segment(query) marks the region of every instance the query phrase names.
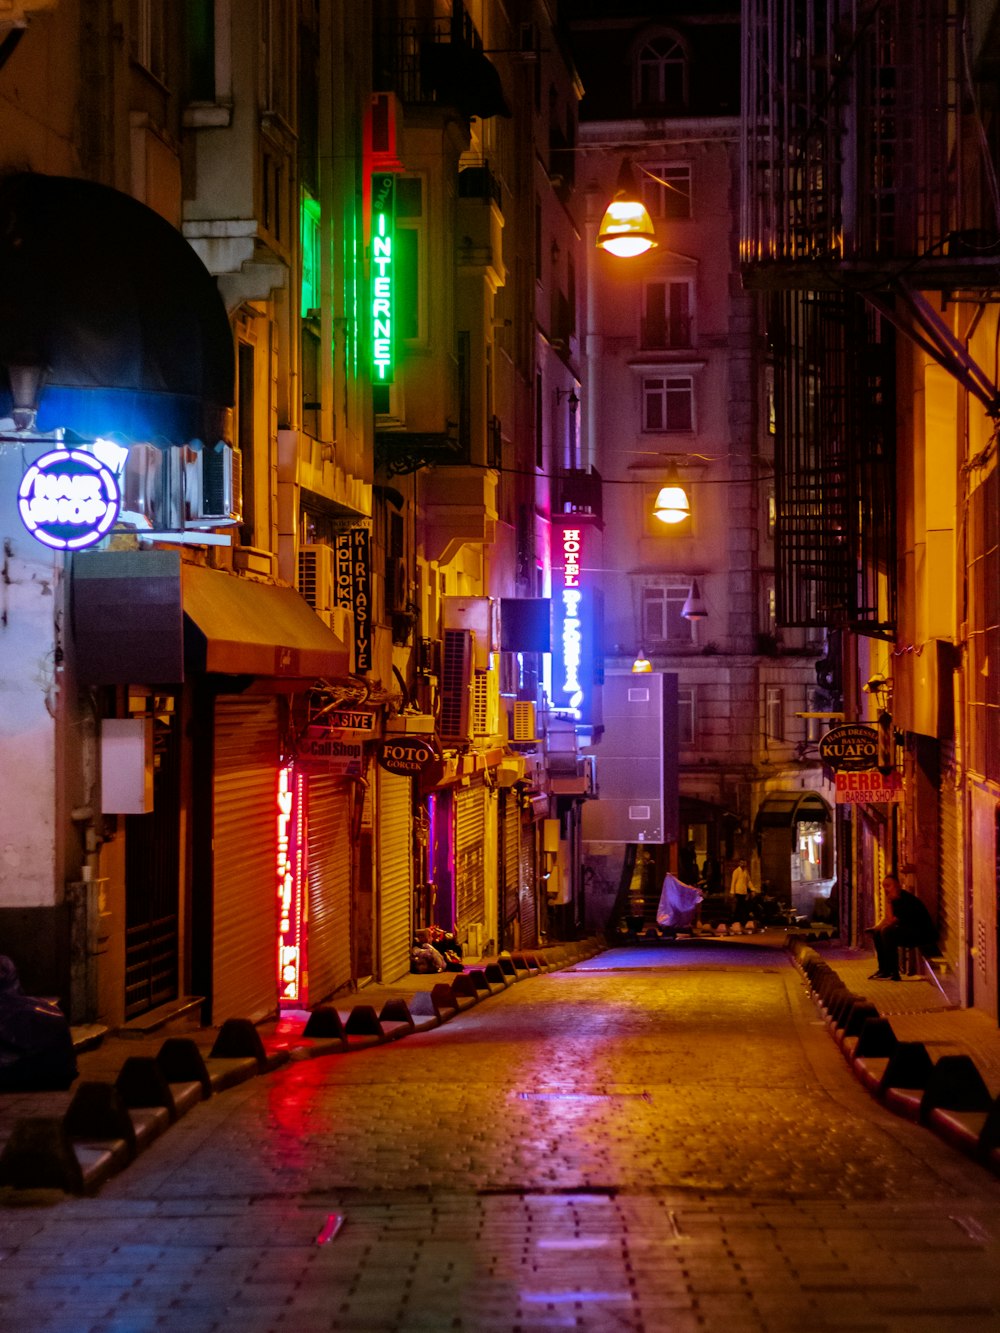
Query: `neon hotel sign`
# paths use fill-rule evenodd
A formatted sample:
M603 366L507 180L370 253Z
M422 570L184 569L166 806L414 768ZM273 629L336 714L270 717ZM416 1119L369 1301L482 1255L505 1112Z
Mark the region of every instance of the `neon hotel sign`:
M581 587L581 568L583 528L566 526L560 530L555 554L558 585L555 600L555 649L553 665L553 704L556 709L567 713L577 720L586 720L590 711L589 649L593 631L591 602L586 590Z

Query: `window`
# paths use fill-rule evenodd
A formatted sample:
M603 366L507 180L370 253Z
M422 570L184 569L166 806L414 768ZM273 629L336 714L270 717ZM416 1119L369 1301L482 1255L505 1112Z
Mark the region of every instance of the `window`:
M805 706L804 711L808 713L820 713L830 710L830 696L828 691L818 686L807 686L805 692ZM817 744L824 734L834 723L833 719L820 717L807 717L805 721L805 740L811 744Z
M692 644L694 635L693 623L687 620L680 614L690 591L690 578L682 582L678 579L658 585L650 585L642 588L642 646L649 650L658 645L682 646Z
M282 0L261 0L260 21L260 70L262 102L265 112L279 116L290 127L293 122L291 92L293 85L292 62L292 21L295 11Z
M779 686L765 686L765 738L782 741L785 737L784 689Z
M642 382L642 429L648 432L691 432L694 428L693 393L693 379L689 376L664 375L644 378Z
M131 0L129 8L130 29L129 36L129 54L134 61L161 82L166 82L166 59L165 20L163 0Z
M692 344L692 312L693 284L687 279L651 282L645 285L641 334L641 346L647 349L689 348Z
M678 686L678 745L683 746L690 746L695 744L695 720L696 686Z
M396 215L395 248L396 296L395 314L397 337L404 340L420 339L424 325L422 308L424 285L421 281L421 266L423 222L423 181L421 177L397 176L395 184L395 209Z
M635 72L636 80L636 103L638 107L682 110L687 105L687 77L688 59L686 49L674 34L663 33L649 39L637 52Z
M255 466L254 451L256 406L255 393L255 379L256 371L254 346L250 343L239 340L237 352L237 413L236 428L242 466L242 522L240 526L240 536L242 544L255 546Z
M691 217L691 169L689 163L676 164L648 165L639 173L642 198L653 219L683 220Z

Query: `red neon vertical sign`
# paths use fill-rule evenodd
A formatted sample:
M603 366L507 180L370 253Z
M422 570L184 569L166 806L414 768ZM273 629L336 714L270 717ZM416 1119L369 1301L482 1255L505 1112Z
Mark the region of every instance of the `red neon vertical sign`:
M276 802L278 927L277 959L279 1002L288 1007L306 1002L305 917L304 889L305 883L304 778L290 765L279 770Z

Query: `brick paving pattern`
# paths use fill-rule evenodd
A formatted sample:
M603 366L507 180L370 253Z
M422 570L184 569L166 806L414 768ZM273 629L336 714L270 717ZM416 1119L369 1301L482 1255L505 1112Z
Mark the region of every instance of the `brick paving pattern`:
M719 946L620 949L512 988L439 1029L366 1052L292 1064L201 1104L97 1197L0 1211L0 1303L6 1326L32 1333L136 1333L183 1328L191 1333L458 1330L486 1333L544 1330L851 1330L855 1333L975 1333L1000 1326L1000 1182L922 1129L888 1113L862 1091L831 1042L785 953Z

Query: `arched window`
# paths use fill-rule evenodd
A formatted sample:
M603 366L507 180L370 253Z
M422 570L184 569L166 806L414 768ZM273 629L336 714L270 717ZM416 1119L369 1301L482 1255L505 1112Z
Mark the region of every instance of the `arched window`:
M686 109L688 97L688 53L686 47L675 34L664 32L650 37L638 47L635 60L635 98L637 108L677 111Z

